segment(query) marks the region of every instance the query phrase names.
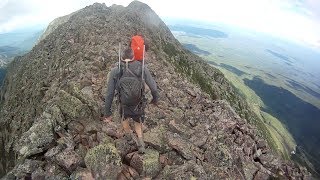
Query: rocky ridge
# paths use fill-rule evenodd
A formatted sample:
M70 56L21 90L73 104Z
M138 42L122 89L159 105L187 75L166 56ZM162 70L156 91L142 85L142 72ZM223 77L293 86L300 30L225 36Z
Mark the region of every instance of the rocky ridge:
M135 1L127 7L115 6L108 7L97 3L71 14L65 21L58 25L27 54L14 60L8 67L8 72L1 95L0 137L1 141L0 150L2 154L0 166L1 174L6 174L3 179L22 179L26 178L39 179L136 179L143 178L166 179L267 179L271 177L285 179L308 179L310 175L305 168L283 160L272 152L266 140L261 137L257 128L247 123L247 119L253 118L246 106L220 71L207 65L203 60L184 49L157 15L145 4ZM146 110L146 124L148 128L144 134L147 150L145 155L138 155L136 146L131 146L125 141L119 120L115 117L113 122L105 123L99 120L102 114L107 75L110 69L117 61L118 44L128 45L130 38L136 31L140 31L151 45L146 58L146 63L156 80L160 91L161 100L158 107L148 106Z

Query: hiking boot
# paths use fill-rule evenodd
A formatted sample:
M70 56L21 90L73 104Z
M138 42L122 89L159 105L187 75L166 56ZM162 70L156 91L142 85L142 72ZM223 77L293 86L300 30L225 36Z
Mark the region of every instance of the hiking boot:
M139 154L144 154L145 152L145 146L144 142L142 138L138 138L137 144L138 148L138 149Z
M125 138L129 145L134 145L135 143L132 137L132 133L125 133Z

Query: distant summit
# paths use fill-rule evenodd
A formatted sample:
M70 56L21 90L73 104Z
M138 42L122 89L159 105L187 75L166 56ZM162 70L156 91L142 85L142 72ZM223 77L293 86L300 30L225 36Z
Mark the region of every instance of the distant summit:
M169 179L264 179L272 178L289 179L307 179L310 175L305 168L283 160L272 151L268 144L256 127L247 123L247 121L254 122L256 117L220 71L210 66L199 57L184 49L174 37L168 28L149 6L138 1L134 1L126 7L116 5L108 7L104 4L95 3L50 24L41 41L27 54L14 60L8 67L8 72L1 95L0 129L1 174L6 179L132 179L146 178ZM124 47L129 45L130 39L137 32L142 33L151 46L146 55L146 63L155 78L160 91L161 100L158 107L148 107L146 120L147 130L143 135L147 146L146 154L138 155L136 147L128 144L120 127L120 120L116 118L108 124L100 121L104 104L104 98L108 73L118 60L119 42Z

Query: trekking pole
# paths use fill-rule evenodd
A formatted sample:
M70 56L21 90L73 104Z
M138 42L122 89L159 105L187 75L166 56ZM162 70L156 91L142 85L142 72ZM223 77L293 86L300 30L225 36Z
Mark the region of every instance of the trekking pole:
M145 54L145 44L143 47L143 53L142 66L142 79L144 82L144 60L145 56L144 58Z
M119 62L118 66L119 70L118 68L120 74L120 70L121 58L121 44L119 41L119 52L118 53L119 57L119 61L118 64Z

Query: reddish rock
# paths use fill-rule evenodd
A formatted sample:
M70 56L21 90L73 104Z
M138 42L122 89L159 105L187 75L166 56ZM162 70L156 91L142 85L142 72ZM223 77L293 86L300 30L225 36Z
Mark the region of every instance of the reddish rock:
M133 167L140 175L143 171L143 156L141 156L136 152L132 154L132 157L130 161L130 166Z
M254 180L267 180L271 177L269 175L260 171L256 172L256 173L253 179Z
M203 153L201 149L186 140L182 138L177 134L174 134L170 132L171 133L167 133L168 145L172 148L178 151L185 159L189 160L199 158L197 159L203 160L204 158L202 153Z
M73 180L94 180L93 176L92 175L90 170L85 168L77 168L76 171L75 171L70 175L70 179Z
M65 150L55 156L55 160L57 163L58 164L69 171L69 172L73 172L71 171L75 170L82 160L81 161L81 156L78 155L74 150L66 149Z

